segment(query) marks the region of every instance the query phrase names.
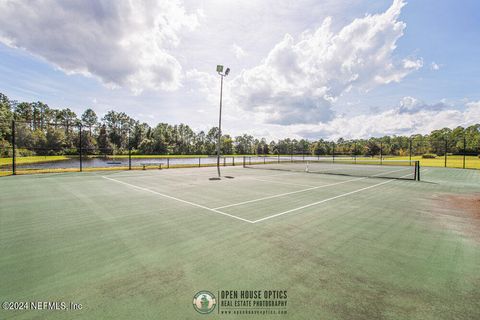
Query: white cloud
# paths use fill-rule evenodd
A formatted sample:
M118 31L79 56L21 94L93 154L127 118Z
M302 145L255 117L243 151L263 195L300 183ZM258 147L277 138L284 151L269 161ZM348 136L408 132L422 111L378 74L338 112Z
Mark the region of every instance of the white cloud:
M148 89L174 90L180 86L182 66L169 51L179 44L182 32L193 30L198 24L197 14L188 14L179 1L156 1L152 0L132 1L96 1L92 0L84 1L40 0L27 1L15 0L2 0L0 4L2 15L9 18L0 20L0 41L12 47L22 48L35 55L40 56L67 73L76 73L97 77L110 86L125 86L136 92Z
M410 69L417 70L423 67L423 59L404 59L403 61L403 65L405 69Z
M438 63L432 62L430 66L430 69L436 71L440 69L440 65L436 64Z
M404 96L400 102L400 107L402 108L409 109L413 109L423 104L423 102L422 102L416 98L410 96L406 96L405 98Z
M401 81L405 76L423 66L423 60L410 58L397 61L392 56L397 40L402 36L406 25L398 19L402 7L406 4L401 0L394 0L393 4L386 12L357 19L344 27L337 33L331 30L332 19L327 17L319 28L313 32L304 32L298 41L288 34L270 52L260 65L243 71L232 83L234 102L245 110L256 113L267 122L280 124L323 123L332 120L334 116L332 105L340 95L353 89L368 90L378 85Z
M196 69L191 69L186 72L184 80L186 88L191 88L190 91L203 94L207 101L210 102L215 101L218 97L214 89L219 85L219 77L214 73L209 73L200 71Z
M463 123L463 125L467 125L475 123L478 123L478 119L480 119L480 101L475 101L477 102L470 102L466 104L465 119Z
M301 136L313 139L323 138L336 139L341 137L348 138L368 138L373 136L394 135L409 135L418 133L425 134L437 129L446 127L453 128L460 126L466 127L477 123L480 116L480 101L467 103L463 110L455 109L451 106L447 106L440 102L432 105L427 105L417 99L410 97L406 97L400 102L400 106L375 114L364 114L352 117L338 117L327 123L323 123L316 125L302 125L295 128L296 133ZM411 109L405 112L407 106Z
M240 59L246 56L247 54L244 49L239 46L240 45L234 44L233 44L231 48L232 53L234 54L237 59Z
M419 99L412 97L408 96L401 99L398 112L403 113L416 113L420 111L424 111L428 110L433 111L438 111L448 109L454 107L447 104L445 99L443 99L439 102L435 104L427 104Z

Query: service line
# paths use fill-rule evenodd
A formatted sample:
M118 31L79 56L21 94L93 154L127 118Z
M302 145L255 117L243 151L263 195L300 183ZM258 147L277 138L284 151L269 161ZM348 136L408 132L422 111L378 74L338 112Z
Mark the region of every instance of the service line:
M257 223L263 221L283 215L289 213L301 210L310 207L327 202L333 200L353 194L383 185L391 182L396 180L398 179L391 179L386 181L366 187L342 194L329 198L319 201L302 206L275 214L259 219L252 221L252 223ZM399 177L402 178L409 176L410 174Z
M134 188L143 191L147 192L167 198L173 200L187 204L213 212L217 214L219 214L233 218L239 220L250 223L254 223L250 220L246 219L233 215L223 212L213 208L209 208L205 206L185 200L161 193L150 189L138 186L108 177L102 176L102 178Z

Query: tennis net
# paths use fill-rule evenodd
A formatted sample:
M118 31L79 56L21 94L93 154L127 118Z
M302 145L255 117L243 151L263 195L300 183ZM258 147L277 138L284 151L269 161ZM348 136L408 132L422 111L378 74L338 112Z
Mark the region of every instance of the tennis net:
M250 169L276 170L285 171L339 175L365 177L413 180L420 180L420 166L419 161L403 160L386 160L377 158L371 159L337 159L329 158L317 160L312 159L304 160L297 160L289 158L273 157L244 157L243 166Z

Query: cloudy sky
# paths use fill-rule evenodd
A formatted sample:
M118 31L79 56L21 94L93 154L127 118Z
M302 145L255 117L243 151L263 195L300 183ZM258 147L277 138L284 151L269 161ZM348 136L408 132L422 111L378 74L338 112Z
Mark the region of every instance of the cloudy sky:
M230 0L76 0L0 0L0 92L18 101L44 101L52 107L69 107L79 114L89 107L101 115L111 109L125 112L135 118L153 125L159 122L186 123L199 131L217 124L220 79L214 69L218 63L232 68L225 81L224 100L224 131L232 134L247 133L266 138L303 137L311 139L345 137L349 138L399 134L424 133L443 127L466 126L480 121L480 2L476 0L425 0L419 1L385 0L299 0L295 1L253 0L238 1Z

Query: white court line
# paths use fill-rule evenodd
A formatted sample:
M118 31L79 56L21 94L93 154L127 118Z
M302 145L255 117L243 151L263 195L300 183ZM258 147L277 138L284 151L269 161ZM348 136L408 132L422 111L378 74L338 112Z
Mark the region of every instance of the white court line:
M173 172L168 172L168 170L196 169L195 170L211 167L203 167L201 168L183 168L163 169L159 170L155 169L150 169L145 171L141 170L132 170L130 174L122 174L126 170L112 171L111 175L116 178L127 177L142 177L157 176L176 177L183 176L181 177L190 176L196 176L201 178L206 177L212 176L212 172L189 173L181 172L182 173L171 171ZM255 177L267 177L289 175L293 175L304 174L301 172L291 172L287 173L268 175L260 175ZM104 175L106 172L92 172L93 174L98 175ZM238 170L243 169L241 166L235 167L225 167L230 169L234 168L234 169L238 168ZM251 176L242 176L243 179ZM216 176L216 170L214 174ZM234 180L228 180L231 181L236 181Z
M284 196L299 193L317 189L341 184L365 179L370 178L368 177L363 177L361 178L357 178L339 182L323 185L313 187L285 193L269 196L255 199L241 202L233 204L222 206L214 208L215 209L221 209L251 203L270 199ZM406 169L402 169L398 170L386 172L383 172L376 175L370 176L373 177L378 176L378 175L391 173L405 170Z
M253 175L256 177L271 177L280 176L293 175L297 175L304 174L304 172L296 171L298 172L293 172L285 171L285 172L277 174L261 175ZM245 177L250 177L250 175L246 175ZM264 171L269 169L261 169L264 170Z
M250 223L254 223L250 220L246 219L233 215L214 209L195 203L164 194L145 188L141 187L128 183L108 177L102 176L102 178L109 180L140 190L148 192L167 198L174 200L194 206L219 214L226 216L246 222Z
M254 199L237 203L218 207L214 208L215 209L219 209L237 206L254 202L266 200L293 194L304 192L311 190L327 187L331 186L345 183L358 180L367 179L365 178L355 178L357 179L353 179L335 183L318 186L308 188L290 192L283 193L265 197Z
M128 183L124 182L108 177L102 176L102 178L126 185L136 189L148 192L197 207L219 214L227 216L235 219L254 224L263 221L282 215L326 202L332 200L352 194L373 188L396 180L397 179L393 179L379 183L374 185L359 189L343 194L300 207L262 218L253 221L246 219L233 215L217 210L219 208L209 208L202 205L157 192L146 188L141 187ZM292 192L287 194L302 192L308 190L335 185L352 181L366 179L368 178L366 177L362 178L358 178L327 185L320 186ZM247 203L255 201L259 201L266 198L262 198L245 202L243 203ZM269 198L281 196L281 195L266 197L267 199ZM394 172L396 172L395 170L390 172L382 173L383 174ZM410 175L410 174L399 177L402 178ZM424 172L429 170L421 170ZM236 205L241 205L239 204L233 204Z
M380 183L359 189L339 195L329 198L316 202L306 205L289 210L282 212L269 216L259 219L253 221L252 223L256 223L270 219L276 217L289 213L304 209L313 206L346 196L360 192L366 190L395 181L397 179L392 179ZM406 177L407 176L411 174L409 174L401 177L400 178Z
M272 180L268 180L255 178L250 178L247 180L253 180L265 182L272 183L287 185L299 186L306 187L316 187L311 185L300 184L284 182L276 181Z

